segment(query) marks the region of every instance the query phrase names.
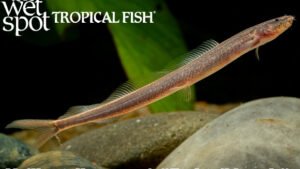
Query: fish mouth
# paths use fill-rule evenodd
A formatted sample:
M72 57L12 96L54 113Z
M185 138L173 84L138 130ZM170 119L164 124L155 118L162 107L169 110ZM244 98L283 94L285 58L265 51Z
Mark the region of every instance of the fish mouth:
M282 16L281 19L280 17L281 23L278 29L278 32L283 32L290 27L291 27L291 26L293 23L295 19L295 17L291 15L284 15L286 16Z
M286 27L290 27L293 23L295 19L295 17L290 15L283 16L285 17L284 21L285 20L284 22Z
M295 19L295 17L291 15L285 15L281 17L279 17L271 21L270 24L269 29L268 27L264 33L264 36L268 38L274 37L273 38L278 36L284 32L289 28L291 27Z
M295 19L295 17L290 15L283 15L285 16L278 17L274 19L264 22L266 23L259 24L255 35L253 38L257 40L253 42L253 47L257 47L259 44L261 45L271 41L276 38L284 32L289 28L291 27Z

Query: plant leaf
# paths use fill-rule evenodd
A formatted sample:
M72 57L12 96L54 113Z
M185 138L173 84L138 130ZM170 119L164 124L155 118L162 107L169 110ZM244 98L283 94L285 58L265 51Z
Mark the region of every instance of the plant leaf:
M155 11L154 18L154 23L125 24L121 23L117 24L108 24L109 29L113 37L120 59L129 79L134 82L137 78L139 82L144 77L148 77L161 70L164 68L178 56L180 56L186 52L186 48L183 39L176 21L162 0L132 0L128 1L110 0L109 1L105 0L68 0L69 3L59 0L48 0L47 4L50 10L59 11L66 11L70 12L75 11L102 11L100 12L112 11L116 13L119 18L123 11L142 11L151 12ZM192 109L194 99L192 101L188 102L183 101L181 94L175 94L150 105L150 109L154 112L182 110ZM57 28L61 35L67 27L64 25L58 25ZM192 99L194 96L194 92L192 92Z

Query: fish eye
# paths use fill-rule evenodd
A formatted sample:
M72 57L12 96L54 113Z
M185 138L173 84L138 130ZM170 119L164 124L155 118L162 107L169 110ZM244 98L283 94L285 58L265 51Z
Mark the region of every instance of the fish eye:
M278 22L280 20L277 18L276 17L275 22Z

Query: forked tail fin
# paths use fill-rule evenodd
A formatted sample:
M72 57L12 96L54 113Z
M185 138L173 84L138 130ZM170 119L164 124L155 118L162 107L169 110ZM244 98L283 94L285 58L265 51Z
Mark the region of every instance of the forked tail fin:
M55 136L59 133L59 129L55 126L54 121L55 120L37 120L26 119L22 120L17 120L12 122L5 127L8 128L13 128L24 129L35 130L41 134L38 138L37 142L37 146L38 148L45 144L48 140Z

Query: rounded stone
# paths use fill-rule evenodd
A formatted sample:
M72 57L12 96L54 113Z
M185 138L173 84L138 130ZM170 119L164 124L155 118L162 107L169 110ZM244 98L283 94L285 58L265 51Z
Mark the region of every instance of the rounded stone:
M20 165L24 160L37 153L37 150L16 139L12 137L10 137L0 133L0 168L14 168Z
M65 151L49 151L51 152L42 153L34 156L24 161L21 166L17 167L19 168L17 169L41 168L39 169L105 169L103 168L98 166L88 161L87 160L73 154L73 153Z
M253 101L240 106L228 112L209 123L202 128L185 141L168 156L156 169L167 168L176 168L193 169L197 168L204 169L236 168L240 169L281 168L300 168L300 99L285 97L275 97Z
M182 112L178 113L165 113L146 116L144 117L131 119L100 128L77 137L63 144L62 149L63 150L71 151L95 163L108 168L137 169L154 167L184 140L208 122L217 117L219 114L192 112Z

